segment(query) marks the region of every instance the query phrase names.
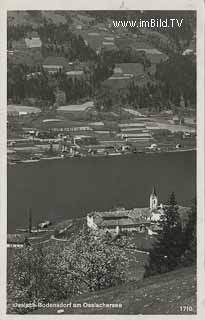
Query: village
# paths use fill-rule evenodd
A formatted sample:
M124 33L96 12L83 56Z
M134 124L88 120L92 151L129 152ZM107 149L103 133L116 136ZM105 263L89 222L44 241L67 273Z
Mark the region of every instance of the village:
M61 159L74 156L113 155L141 152L179 151L195 149L196 125L195 109L193 103L181 93L177 105L167 101L162 105L160 99L157 103L153 100L148 101L146 90L150 90L149 96L154 95L154 87L158 85L156 77L158 65L169 60L169 50L176 50L169 38L161 38L157 40L156 35L143 29L138 35L123 29L113 29L109 18L102 22L92 16L84 15L74 15L70 23L64 15L49 13L42 13L45 21L43 25L39 27L33 22L25 27L25 32L22 26L18 24L18 16L12 16L12 11L9 18L10 28L8 46L8 60L9 72L24 65L22 80L22 85L29 87L24 99L24 93L16 92L12 84L8 89L7 123L8 131L8 164L14 164L21 161L26 162L38 161L42 159ZM181 42L181 57L195 59L195 35L187 48ZM58 37L62 29L62 36L67 34L76 39L76 57L72 58L71 44ZM40 97L35 97L36 93L29 86L36 85L41 81L49 81ZM23 17L21 12L21 19L27 19L26 13ZM169 48L168 52L163 49L165 45ZM77 57L80 52L85 55ZM139 93L137 97L133 90ZM46 95L52 89L53 91Z
M156 294L149 298L150 286L163 288L163 272L173 284L174 273L179 271L178 278L185 269L185 277L177 283L177 276L173 287L177 287L176 292L181 295L182 281L191 274L186 293L193 297L190 313L195 313L196 216L195 181L197 137L196 109L196 16L191 12L154 12L155 18L177 18L184 23L177 29L115 27L114 21L138 19L150 20L154 13L150 11L59 11L8 11L7 20L7 154L8 187L7 277L7 312L11 314L20 313L98 313L114 313L100 306L121 305L117 313L144 314L159 302ZM139 293L132 293L139 288L143 294L143 310L138 311L126 299L135 300L134 305L140 306ZM159 307L167 308L171 301L162 301L169 290L168 285L163 292ZM85 299L76 310L71 308L80 298ZM66 304L53 310L52 303L59 305L59 301ZM96 308L101 292L105 295ZM87 311L79 308L84 305L89 306ZM28 303L31 307L23 307Z
M32 211L29 209L28 216L27 228L17 228L16 233L12 234L8 234L7 243L8 248L21 248L26 245L37 245L54 241L72 241L73 235L81 230L81 228L86 228L98 236L102 236L108 232L112 236L123 235L129 237L129 233L137 236L141 234L145 237L145 249L149 238L151 239L157 235L161 228L160 224L164 217L164 211L167 207L159 202L158 195L154 186L150 196L149 207L128 209L122 208L117 208L112 210L100 212L95 211L93 212L87 213L86 217L69 219L57 223L53 221L46 220L41 222L36 226L33 225L32 218ZM190 209L189 207L184 207L179 205L178 210L181 221L182 229L186 226ZM142 242L140 241L140 247L144 248Z

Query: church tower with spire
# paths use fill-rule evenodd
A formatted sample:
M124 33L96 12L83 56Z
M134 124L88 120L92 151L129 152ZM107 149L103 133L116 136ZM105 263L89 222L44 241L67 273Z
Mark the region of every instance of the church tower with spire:
M158 199L155 186L153 186L152 192L150 196L150 210L152 211L157 209L158 205Z

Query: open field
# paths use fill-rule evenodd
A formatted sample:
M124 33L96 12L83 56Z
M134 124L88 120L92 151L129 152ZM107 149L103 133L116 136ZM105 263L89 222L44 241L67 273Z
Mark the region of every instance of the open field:
M67 314L196 314L196 270L192 267L188 268L184 268L171 272L153 277L140 281L136 281L120 286L91 293L87 293L77 297L72 298L71 303L81 303L81 308L64 308L64 313ZM122 308L95 308L83 307L83 303L92 304L100 304L104 303L111 304L118 304L122 303ZM55 308L48 308L37 309L32 313L36 314L56 314L59 307ZM188 305L192 311L180 311L180 306L184 305ZM69 301L64 301L64 303L69 303Z

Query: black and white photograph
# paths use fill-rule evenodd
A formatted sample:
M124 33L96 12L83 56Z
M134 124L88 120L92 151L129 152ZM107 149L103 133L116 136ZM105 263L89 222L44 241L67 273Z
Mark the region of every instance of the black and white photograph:
M198 136L198 113L204 106L199 104L197 98L197 64L198 58L197 43L200 31L197 27L197 10L159 10L131 9L125 1L119 1L118 9L92 10L18 10L8 10L6 14L7 44L7 104L6 108L7 154L7 211L3 213L7 216L6 301L6 315L37 316L56 315L197 315L197 245L199 241L197 233L198 206L197 170Z

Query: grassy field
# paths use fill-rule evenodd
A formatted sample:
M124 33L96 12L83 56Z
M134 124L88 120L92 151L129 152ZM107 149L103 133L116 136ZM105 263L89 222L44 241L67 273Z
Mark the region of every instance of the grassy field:
M85 294L72 299L71 303L80 303L82 307L76 308L64 308L64 314L196 314L196 272L195 268L190 267L188 268L183 268L178 270L139 281L134 281L122 286ZM122 303L122 308L84 308L82 303L99 304L104 302L109 304L118 303ZM58 309L62 309L58 307L59 308L50 308L38 309L34 311L34 314L56 314ZM193 311L181 311L180 306L188 306ZM64 301L64 303L69 303L70 301Z

